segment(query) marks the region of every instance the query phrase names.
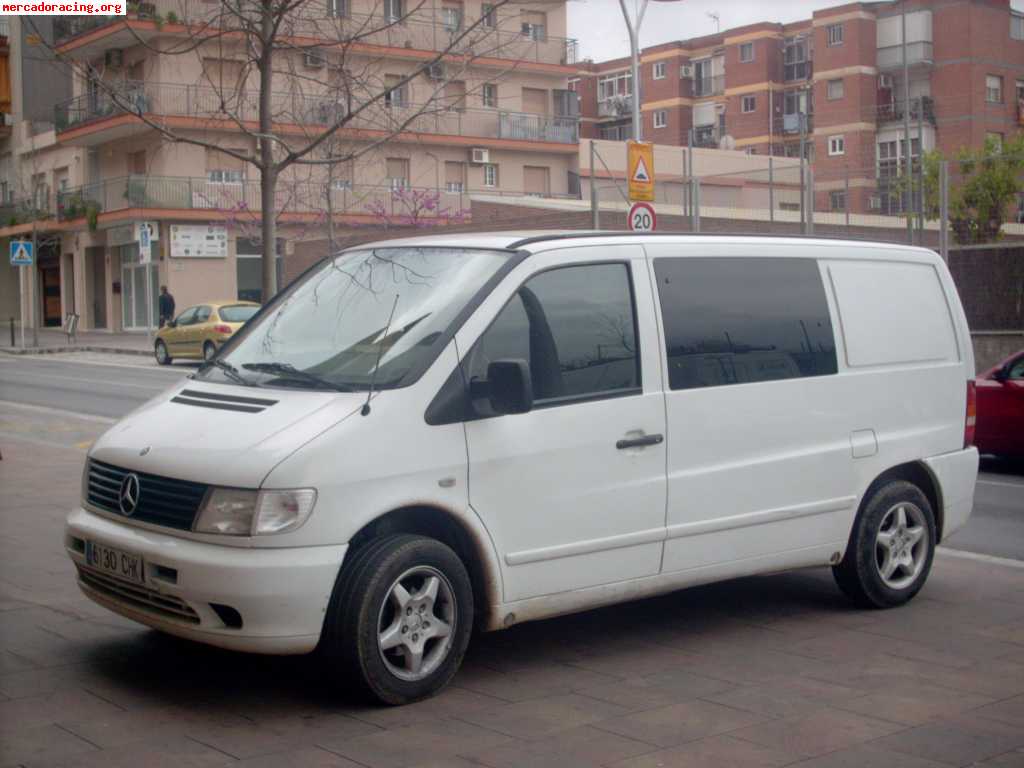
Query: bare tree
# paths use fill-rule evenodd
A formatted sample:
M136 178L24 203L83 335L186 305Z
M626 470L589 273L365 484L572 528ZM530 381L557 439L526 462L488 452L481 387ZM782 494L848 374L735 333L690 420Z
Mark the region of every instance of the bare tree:
M337 169L378 151L399 137L432 132L461 108L472 81L471 66L488 56L492 83L538 46L551 44L522 33L517 16L505 15L515 31L503 30L497 22L509 0L494 0L490 13L476 20L425 26L419 19L424 1L383 0L366 15L349 14L348 0L225 0L202 8L202 17L172 14L186 32L152 38L132 31L137 44L160 56L219 57L220 68L203 68L202 82L183 88L191 110L208 122L203 132L167 119L139 87L86 62L63 58L94 96L108 101L112 112L130 113L169 143L201 146L255 169L259 175L259 237L262 253L262 286L265 299L277 292L275 261L278 218L283 212L282 188L287 198L308 179L305 195L326 191L326 214L332 243L335 212L332 200ZM382 63L394 59L380 54L380 46L399 47L398 41L412 37L403 47L433 51L429 57L409 57L418 63L400 77L385 78ZM403 96L418 78L429 83L429 98L413 105ZM227 147L219 137L227 126L251 148L239 148L237 139ZM253 206L246 201L236 215L255 221ZM504 71L493 72L496 57L510 61ZM183 95L163 93L154 97L170 101ZM463 83L462 92L450 93L453 81ZM246 87L253 79L259 83L253 90ZM537 0L517 3L516 8Z

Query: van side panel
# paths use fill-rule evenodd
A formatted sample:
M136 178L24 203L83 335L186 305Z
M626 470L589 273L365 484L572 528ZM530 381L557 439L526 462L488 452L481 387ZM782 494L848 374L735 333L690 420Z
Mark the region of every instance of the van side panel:
M883 365L960 361L951 313L936 268L930 264L877 261L831 261L827 266L838 304L847 366L855 368Z

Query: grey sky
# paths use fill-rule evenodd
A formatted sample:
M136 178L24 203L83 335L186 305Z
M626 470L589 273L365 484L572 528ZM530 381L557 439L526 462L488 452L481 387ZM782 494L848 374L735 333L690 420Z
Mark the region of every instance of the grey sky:
M706 15L710 12L719 13L721 30L761 21L790 22L808 18L814 10L843 4L845 0L679 0L675 2L649 2L641 33L641 45L645 46L714 33L716 29L715 21ZM599 61L629 55L629 44L618 0L568 0L568 35L580 40L580 57ZM1011 6L1024 11L1024 0L1012 0ZM626 0L632 14L639 0Z

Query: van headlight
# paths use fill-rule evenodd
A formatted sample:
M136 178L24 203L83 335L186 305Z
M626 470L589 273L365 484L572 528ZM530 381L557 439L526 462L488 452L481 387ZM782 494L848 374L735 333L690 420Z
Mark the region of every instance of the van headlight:
M316 491L312 489L270 490L259 491L224 488L214 488L207 496L194 527L197 532L233 535L260 535L282 533L297 529L309 518L316 500Z

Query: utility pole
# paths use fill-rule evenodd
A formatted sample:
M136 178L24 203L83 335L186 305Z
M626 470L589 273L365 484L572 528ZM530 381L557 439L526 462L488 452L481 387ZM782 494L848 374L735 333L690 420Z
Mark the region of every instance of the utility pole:
M37 225L35 219L32 224L32 243L33 263L29 269L28 275L30 284L31 306L32 328L32 344L34 348L39 346L38 327L39 303L37 294L39 253L38 248Z
M806 202L807 198L806 169L805 159L806 149L806 130L807 126L806 115L798 101L798 115L800 122L800 142L799 146L800 160L800 177L801 207L800 211L801 215L801 231L806 234L807 230L807 207Z
M590 141L590 192L591 214L591 228L594 230L600 230L599 215L599 204L596 177L596 152L595 143L592 138Z
M923 165L924 150L923 145L923 113L924 101L922 96L917 98L917 131L918 147L917 170L918 218L918 244L924 246L925 207Z
M904 159L904 181L910 178L911 169L910 112L909 67L907 41L906 10L906 0L901 0L901 42L904 86L903 115L904 128L903 135L905 144ZM908 243L913 244L913 220L909 209L912 196L909 185L904 183L905 195L904 213L906 218Z
M939 234L940 254L944 262L948 264L949 256L949 223L948 219L949 191L949 168L948 161L942 160L939 167L940 207L939 211L940 225Z
M774 110L773 98L774 90L774 81L770 79L768 84L769 86L769 189L769 217L771 222L774 222L774 183L773 166L774 144L773 140Z

